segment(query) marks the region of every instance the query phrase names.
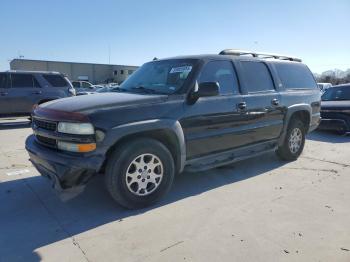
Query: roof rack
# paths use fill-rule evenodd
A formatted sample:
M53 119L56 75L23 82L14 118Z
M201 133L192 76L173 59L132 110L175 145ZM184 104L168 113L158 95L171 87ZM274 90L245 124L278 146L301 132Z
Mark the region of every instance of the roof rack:
M11 73L46 73L57 74L61 74L61 73L57 71L53 71L37 70L19 70L9 69L11 70L7 70L6 72Z
M230 55L239 56L246 55L250 55L254 57L267 58L272 58L281 60L285 60L298 62L302 62L302 59L285 55L274 54L268 53L261 53L249 51L234 49L225 49L218 54L223 55Z

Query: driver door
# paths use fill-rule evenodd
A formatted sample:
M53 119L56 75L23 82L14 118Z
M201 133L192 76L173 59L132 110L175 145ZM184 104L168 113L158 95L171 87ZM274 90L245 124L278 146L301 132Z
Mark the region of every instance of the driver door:
M200 76L197 80L198 84L202 82L218 82L220 89L218 96L208 97L201 97L192 105L185 105L185 117L180 122L183 128L186 140L187 154L188 159L194 158L234 148L244 144L244 139L241 128L244 123L244 118L238 109L237 106L242 100L239 90L238 80L233 65L231 61L210 61L202 68Z

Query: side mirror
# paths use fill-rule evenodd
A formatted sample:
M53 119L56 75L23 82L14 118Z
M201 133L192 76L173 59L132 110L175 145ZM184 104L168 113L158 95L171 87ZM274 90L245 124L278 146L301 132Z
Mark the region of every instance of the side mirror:
M198 87L198 91L196 92L196 96L199 97L204 97L215 96L219 95L219 84L216 82L201 82Z

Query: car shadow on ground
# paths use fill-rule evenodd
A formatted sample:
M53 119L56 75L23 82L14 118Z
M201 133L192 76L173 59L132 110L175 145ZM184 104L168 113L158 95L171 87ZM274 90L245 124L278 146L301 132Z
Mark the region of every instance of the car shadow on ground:
M169 204L216 189L223 186L258 176L282 166L287 162L280 162L274 154L269 153L265 155L228 166L214 169L210 171L194 173L184 173L177 176L171 191L161 202L154 206L138 210L127 210L117 205L108 194L105 189L102 175L95 177L89 184L84 192L77 197L66 202L61 202L48 185L48 181L40 176L14 180L0 183L0 199L2 207L0 211L0 261L40 261L40 254L36 250L61 240L73 242L73 237L79 234L111 222L123 223L123 220L133 216L138 216Z
M331 131L325 131L317 130L307 135L306 139L311 140L322 142L333 143L346 143L350 142L350 136L348 135L341 135Z

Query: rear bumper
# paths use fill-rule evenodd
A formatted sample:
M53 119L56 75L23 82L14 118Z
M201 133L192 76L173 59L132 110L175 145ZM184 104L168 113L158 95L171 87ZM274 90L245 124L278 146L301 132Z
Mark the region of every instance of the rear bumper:
M86 155L73 155L42 146L35 141L34 135L32 135L27 138L25 146L29 154L30 160L42 176L49 178L52 182L53 188L62 193L68 192L72 194L81 192L86 184L92 176L100 170L104 160L104 156Z
M347 124L345 120L341 119L322 119L318 129L323 130L330 130L339 131L343 131L347 132L350 131L350 127Z

